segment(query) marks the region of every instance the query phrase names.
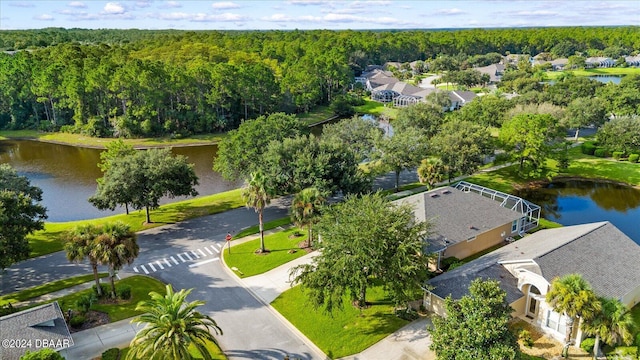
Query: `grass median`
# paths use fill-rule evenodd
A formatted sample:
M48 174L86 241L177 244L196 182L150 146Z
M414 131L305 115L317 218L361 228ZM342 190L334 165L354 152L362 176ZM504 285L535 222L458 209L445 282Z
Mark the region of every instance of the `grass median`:
M97 225L115 221L121 221L129 225L133 231L139 231L168 224L171 224L189 219L218 213L242 207L244 203L241 196L241 188L225 192L182 201L165 205L151 212L151 223L147 225L144 210L132 212L128 215L124 214L95 219L58 223L45 223L45 229L28 237L32 250L31 256L35 257L62 250L64 243L63 239L65 232L79 225L91 223Z
M265 254L256 254L255 251L260 248L260 239L258 238L232 247L230 255L226 247L223 252L223 258L228 267L232 269L241 278L252 276L264 273L288 262L308 254L305 250L300 248L298 244L307 240L307 233L297 228L291 228L286 230L265 236L265 247L270 251ZM295 236L298 234L302 236Z
M48 283L23 290L5 295L0 297L0 306L3 306L9 303L19 302L28 300L47 294L74 286L89 282L94 282L94 278L93 274L88 274L69 278ZM106 273L99 273L99 277L103 278L109 275Z
M380 286L370 287L367 292L367 299L370 304L368 308L360 310L352 306L349 299L345 296L344 301L344 309L335 309L331 315L320 309L315 310L309 303L307 296L303 293L299 285L284 292L270 304L326 354L331 358L337 358L361 352L408 323L394 314L393 302L386 296Z

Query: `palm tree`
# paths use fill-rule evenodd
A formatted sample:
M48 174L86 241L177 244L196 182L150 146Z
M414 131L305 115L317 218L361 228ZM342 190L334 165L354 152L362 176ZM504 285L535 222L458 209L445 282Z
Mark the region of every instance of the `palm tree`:
M132 319L132 323L146 323L145 327L139 331L131 342L127 359L148 359L152 360L171 359L192 359L188 350L189 346L194 346L204 359L212 359L206 347L208 342L218 343L211 331L222 336L222 331L211 317L194 310L206 302L201 301L185 302L186 298L193 289L183 290L175 293L171 285L166 285L166 295L153 292L148 293L151 299L139 302L135 309L144 313Z
M417 172L421 183L426 184L428 189L433 189L436 183L441 182L444 174L444 167L442 161L439 159L435 159L432 158L428 159L423 159L420 166L418 167Z
M310 188L306 188L296 194L292 202L290 210L290 215L293 222L300 227L308 226L308 234L307 247L311 247L312 243L312 227L319 219L319 207L325 202L325 198L317 188L312 187Z
M557 278L552 281L551 287L546 296L546 300L553 308L556 312L566 314L567 318L565 342L563 350L562 356L568 357L568 350L570 345L576 319L579 317L588 322L600 309L600 303L597 298L589 283L578 274L568 274L560 278Z
M116 297L115 283L115 277L116 271L120 270L125 264L130 265L138 255L139 249L136 239L136 234L130 230L129 225L119 221L114 223L108 223L104 225L96 239L96 243L93 249L95 257L98 262L109 267L109 271L112 294L113 299Z
M242 196L245 203L248 208L253 208L258 214L260 234L261 243L260 248L260 252L266 252L264 241L263 212L265 207L269 205L273 196L273 192L267 179L260 171L251 174L251 179L245 182L245 185L242 190Z
M64 246L68 260L78 263L86 259L88 259L94 275L98 296L102 296L102 290L100 283L97 267L98 267L98 260L96 259L94 250L95 244L95 240L98 235L99 231L94 225L89 224L85 225L78 225L65 235L67 241Z
M633 341L633 331L635 323L631 314L626 306L617 299L609 298L600 298L601 310L596 313L593 319L587 322L583 323L583 331L589 335L595 335L595 342L593 350L593 354L597 357L600 352L600 338L609 345L617 344L621 342L630 345Z

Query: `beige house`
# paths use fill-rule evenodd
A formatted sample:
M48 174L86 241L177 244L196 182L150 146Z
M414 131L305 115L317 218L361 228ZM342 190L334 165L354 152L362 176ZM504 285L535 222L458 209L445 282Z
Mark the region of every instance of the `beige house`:
M447 257L454 257L462 259L491 247L511 240L513 236L521 234L530 229L537 227L540 215L540 207L525 200L508 194L467 182L462 181L450 186L436 189L397 200L398 204L410 204L414 209L416 221L429 221L432 225L432 233L426 238L427 244L426 251L438 254L437 268L440 268L440 260Z
M437 276L427 282L430 290L425 292L424 303L426 309L445 317L444 300L448 295L457 300L465 295L470 284L476 278L492 279L500 282L500 286L507 293L507 301L514 310L513 316L525 319L560 341L564 339L566 328L566 316L555 312L544 299L554 278L573 273L581 274L593 287L597 295L618 299L630 308L640 302L640 246L609 222L600 222L538 231L455 269ZM583 337L577 325L573 336L577 347L580 343Z

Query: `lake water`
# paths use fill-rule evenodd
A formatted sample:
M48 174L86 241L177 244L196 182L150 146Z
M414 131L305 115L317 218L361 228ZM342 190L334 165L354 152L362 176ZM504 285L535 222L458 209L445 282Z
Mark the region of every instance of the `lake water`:
M48 209L48 221L56 222L95 218L120 213L124 213L124 209L117 209L113 212L96 210L87 200L96 191L96 179L103 175L97 166L101 150L23 140L0 141L0 163L8 163L21 175L27 176L33 185L40 187L43 191L43 203ZM197 188L200 195L208 195L226 191L242 186L242 182L230 182L223 179L220 175L212 170L213 158L217 150L217 146L213 145L201 146L177 147L172 149L173 153L186 156L189 162L194 164L194 169L199 179L200 184ZM176 200L165 199L163 203Z
M611 82L615 84L619 84L620 83L622 78L621 76L603 75L597 75L593 76L588 76L589 79L596 80L605 83Z
M547 187L538 189L528 189L520 192L516 195L542 206L542 214L544 218L565 225L572 225L603 221L609 221L640 245L640 227L637 223L640 219L640 190L630 187L608 182L585 180L570 180L550 183Z

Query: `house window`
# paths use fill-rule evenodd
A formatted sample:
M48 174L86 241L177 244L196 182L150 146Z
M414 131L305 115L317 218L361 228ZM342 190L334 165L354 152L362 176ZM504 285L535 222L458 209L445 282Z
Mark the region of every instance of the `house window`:
M553 311L549 310L547 312L547 320L545 324L547 328L549 328L562 334L566 334L566 316L565 316Z
M512 223L512 225L511 232L513 233L517 231L518 225L518 220L514 220Z

